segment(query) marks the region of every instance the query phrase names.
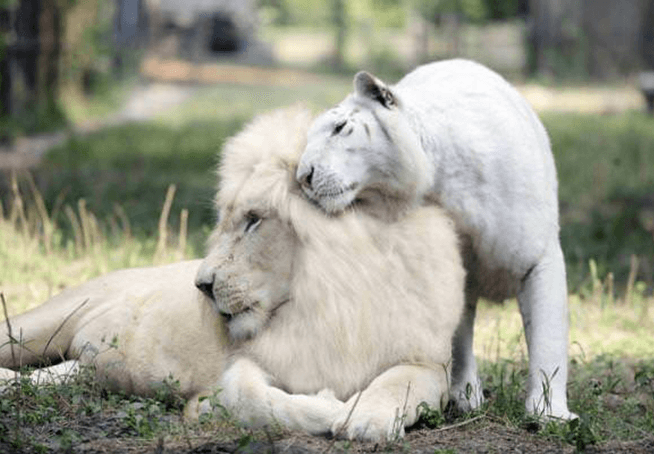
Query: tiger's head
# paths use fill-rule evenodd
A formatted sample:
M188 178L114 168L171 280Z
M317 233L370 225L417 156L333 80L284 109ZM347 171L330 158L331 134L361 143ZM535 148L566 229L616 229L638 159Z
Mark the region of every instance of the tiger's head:
M410 205L424 194L431 180L430 163L420 145L420 141L406 118L401 99L384 83L367 72L359 72L354 79L354 91L339 104L316 118L309 130L307 145L298 166L296 177L306 195L328 213L338 213L353 204L363 206L384 205L390 202Z

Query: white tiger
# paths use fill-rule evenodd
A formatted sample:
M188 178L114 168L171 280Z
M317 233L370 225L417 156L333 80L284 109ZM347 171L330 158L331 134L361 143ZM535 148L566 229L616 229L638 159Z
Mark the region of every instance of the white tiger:
M568 409L566 394L568 330L567 296L565 266L560 245L556 171L547 133L535 113L522 96L499 75L473 61L451 60L421 66L391 88L367 72L359 72L354 79L354 92L338 105L319 116L310 128L307 145L296 175L306 194L327 212L336 213L353 204L380 217L395 218L417 203L437 204L445 207L454 219L463 238L467 271L466 310L453 342L454 355L452 397L463 410L480 406L483 397L472 346L476 302L479 296L497 300L517 295L524 324L530 359L526 409L534 414L567 419L576 417Z

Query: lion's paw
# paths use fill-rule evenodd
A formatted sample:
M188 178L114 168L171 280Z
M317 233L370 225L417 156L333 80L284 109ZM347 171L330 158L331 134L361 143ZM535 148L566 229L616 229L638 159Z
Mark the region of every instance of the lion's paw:
M15 371L3 368L0 368L0 395L11 389L13 384L16 380L19 375Z
M338 438L344 438L353 440L377 442L387 440L392 440L403 438L405 433L404 426L404 419L400 413L399 409L395 409L376 407L362 408L357 406L350 416L350 410L351 406L348 405L338 416L334 422L331 430L333 435Z

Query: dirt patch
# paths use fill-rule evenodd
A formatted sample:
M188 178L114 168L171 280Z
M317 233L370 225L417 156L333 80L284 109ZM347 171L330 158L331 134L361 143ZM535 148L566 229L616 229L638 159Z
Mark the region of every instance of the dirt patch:
M21 443L9 437L0 442L0 452L40 452L94 454L106 453L121 454L144 453L184 453L188 454L231 453L256 453L260 452L281 453L355 453L400 452L412 454L452 453L465 454L516 453L544 454L575 453L575 446L532 433L527 428L513 427L489 417L480 417L465 423L439 429L421 428L409 431L405 439L392 443L361 443L338 440L292 432L272 433L261 431L255 433L218 424L211 427L186 426L182 430L180 415L169 415L161 417L161 423L171 423L175 429L169 433L161 431L149 439L138 438L134 430L134 418L123 411L113 411L89 416L79 416L67 419L65 423L52 423L21 429ZM644 454L654 452L654 438L645 436L641 441L618 442L614 441L585 447L585 452L598 454L619 453Z

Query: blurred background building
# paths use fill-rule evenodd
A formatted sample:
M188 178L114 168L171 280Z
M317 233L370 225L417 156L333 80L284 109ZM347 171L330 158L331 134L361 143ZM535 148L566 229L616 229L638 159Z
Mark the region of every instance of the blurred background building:
M126 74L138 73L147 59L203 64L207 62L291 67L314 71L351 72L364 67L395 79L421 62L460 56L480 61L512 78L543 77L552 80L614 80L631 76L640 71L654 68L654 0L427 0L110 0L0 0L1 59L0 64L0 114L28 130L38 130L61 121L56 102L63 86L89 96ZM156 77L156 65L149 64L148 77ZM2 131L13 128L4 121Z

